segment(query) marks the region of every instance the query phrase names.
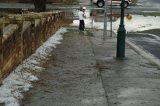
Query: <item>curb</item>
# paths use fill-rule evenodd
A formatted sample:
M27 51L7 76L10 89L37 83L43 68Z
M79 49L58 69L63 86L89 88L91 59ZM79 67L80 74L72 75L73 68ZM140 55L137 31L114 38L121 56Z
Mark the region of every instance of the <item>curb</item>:
M157 65L159 69L160 67L160 60L156 58L156 57L151 54L140 48L136 45L127 39L126 38L126 42L128 46L129 46L135 51L139 54L143 56L145 58L151 62Z

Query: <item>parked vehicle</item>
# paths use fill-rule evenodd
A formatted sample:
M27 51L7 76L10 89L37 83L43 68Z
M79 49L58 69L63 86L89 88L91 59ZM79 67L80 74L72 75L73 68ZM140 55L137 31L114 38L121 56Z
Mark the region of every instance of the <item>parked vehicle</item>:
M102 7L104 6L105 2L105 0L93 0L93 3L97 5L97 6L101 8ZM112 0L107 0L107 4L110 5L112 1L113 6L114 5L120 5L122 0L114 0L110 1ZM124 5L125 9L127 7L132 3L131 0L125 0Z

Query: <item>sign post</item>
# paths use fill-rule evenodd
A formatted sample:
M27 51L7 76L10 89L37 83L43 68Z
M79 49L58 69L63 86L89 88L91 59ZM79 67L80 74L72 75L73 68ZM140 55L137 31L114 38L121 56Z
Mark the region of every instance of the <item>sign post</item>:
M105 0L104 13L104 25L103 36L103 40L105 40L105 35L107 35L107 9L106 11L107 7L107 0Z

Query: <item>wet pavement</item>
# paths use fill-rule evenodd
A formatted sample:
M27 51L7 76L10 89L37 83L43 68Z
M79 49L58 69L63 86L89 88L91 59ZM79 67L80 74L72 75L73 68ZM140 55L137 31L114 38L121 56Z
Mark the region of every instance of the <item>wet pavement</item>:
M135 52L130 47L126 45L126 57L123 59L116 59L116 36L110 37L105 36L105 40L103 40L103 30L91 30L89 29L84 32L80 32L75 28L70 28L68 32L64 34L64 38L61 43L57 48L53 50L50 60L47 67L42 73L38 74L40 80L32 85L34 86L29 92L25 93L25 98L21 101L21 106L159 106L160 102L159 100L160 96L160 72L158 67Z
M68 32L64 34L64 38L59 46L55 49L54 49L50 55L50 58L46 64L45 70L40 73L34 73L39 79L39 81L33 83L33 87L28 92L24 93L24 99L20 102L22 106L159 106L160 90L160 72L158 66L143 57L134 51L128 46L126 44L126 58L122 59L116 59L116 36L110 37L109 31L104 41L103 31L99 29L103 29L103 22L92 21L92 17L89 16L85 21L86 27L94 29L88 29L83 33L78 31L77 27L67 28ZM150 29L159 28L158 19L159 21L160 17L151 16L135 15L131 14L132 18L130 21L125 18L125 25L127 32L132 32L141 31L144 33L156 32L148 30ZM147 44L152 44L150 43L143 42L143 37L137 36L139 37L134 36L130 36L130 40L135 41L135 44L148 48ZM33 4L10 4L12 8L16 8L16 6L21 6L18 8L33 8ZM146 12L146 8L135 7L128 8L127 12L132 13L138 12L137 9ZM118 16L113 24L113 31L117 31L119 24L119 18ZM153 49L159 50L159 46L155 45L150 46L153 52L159 57L158 51L153 51ZM64 5L63 9L70 8L70 9L75 8L73 11L77 13L79 6L65 7ZM47 7L55 9L62 8L51 4ZM5 3L0 5L3 8L8 7ZM153 37L144 36L145 42L147 37L152 39ZM147 7L151 12L156 10ZM82 0L81 5L85 5L84 0ZM78 20L74 20L75 24L77 24ZM157 36L153 41L157 40ZM0 106L4 106L3 102ZM102 21L103 21L103 17L101 17ZM108 31L110 26L108 25ZM89 4L89 1L86 2ZM148 32L143 31L147 30ZM151 39L148 41L152 41Z
M160 32L159 34L160 30L160 29L151 29L153 30L149 30L133 33L128 33L127 36L128 34L128 39L129 39L134 43L145 50L149 53L153 55L159 59L160 59L160 54L159 56L160 50Z
M108 102L109 106L159 106L160 102L159 101L160 94L159 90L160 90L159 86L160 78L160 73L158 68L150 62L139 55L134 51L127 46L126 49L126 58L124 59L119 59L115 58L116 52L116 39L109 39L102 45L97 45L97 43L95 43L95 52L97 59L97 64L99 64L103 86L104 86L107 98L108 98Z
M101 77L99 76L99 72L96 66L96 61L94 57L94 55L91 44L87 36L81 36L82 33L80 33L76 30L69 30L69 32L64 35L64 39L60 45L52 52L51 60L48 64L48 66L39 76L39 81L35 83L34 84L35 87L25 94L25 97L21 105L24 106L107 106L107 102L104 91L101 81Z

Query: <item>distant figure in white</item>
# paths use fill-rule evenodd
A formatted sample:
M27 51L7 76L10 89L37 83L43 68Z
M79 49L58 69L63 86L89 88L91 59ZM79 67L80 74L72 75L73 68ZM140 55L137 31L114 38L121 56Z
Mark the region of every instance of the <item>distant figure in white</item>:
M86 8L87 7L80 7L79 14L78 12L79 20L79 29L80 31L84 31L85 27L84 18L86 18L85 12Z

